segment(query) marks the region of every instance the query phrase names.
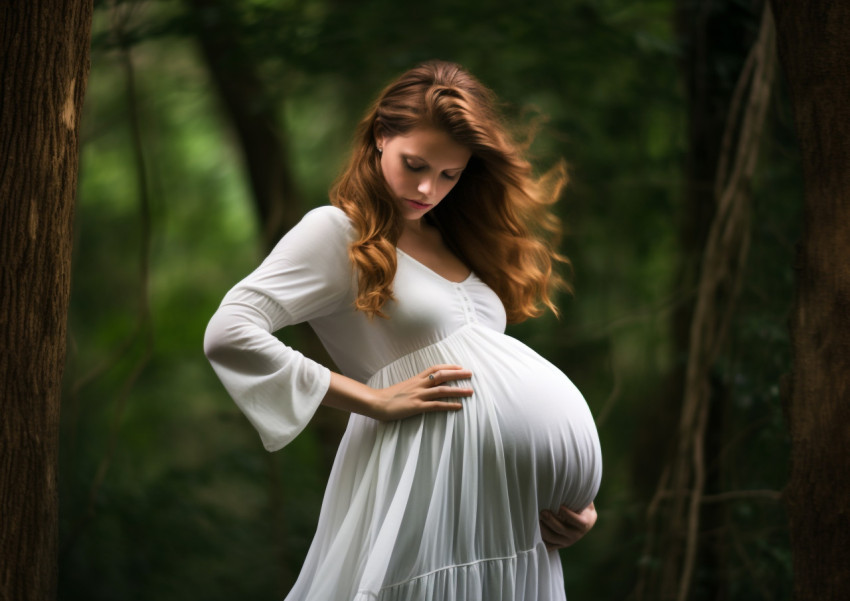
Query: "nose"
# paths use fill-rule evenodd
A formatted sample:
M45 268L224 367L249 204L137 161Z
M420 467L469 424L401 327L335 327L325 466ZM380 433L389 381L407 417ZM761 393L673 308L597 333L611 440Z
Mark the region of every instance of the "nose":
M420 193L426 196L430 196L434 188L433 178L426 176L421 179L417 188Z

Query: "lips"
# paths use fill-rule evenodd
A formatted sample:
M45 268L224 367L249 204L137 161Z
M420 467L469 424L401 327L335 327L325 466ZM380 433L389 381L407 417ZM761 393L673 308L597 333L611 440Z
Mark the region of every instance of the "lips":
M423 210L428 209L432 206L429 204L423 203L410 199L405 199L405 201L411 206L416 209Z

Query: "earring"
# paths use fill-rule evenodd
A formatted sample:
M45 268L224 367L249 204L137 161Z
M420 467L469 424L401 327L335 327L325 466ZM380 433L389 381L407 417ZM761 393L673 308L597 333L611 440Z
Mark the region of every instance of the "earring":
M383 148L379 146L378 145L377 149L380 155L381 153L382 155L383 149Z

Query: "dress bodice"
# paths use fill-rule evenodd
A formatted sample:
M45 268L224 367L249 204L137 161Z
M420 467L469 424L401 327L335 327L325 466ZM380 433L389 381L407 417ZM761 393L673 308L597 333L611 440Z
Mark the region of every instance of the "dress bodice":
M461 282L453 282L443 277L401 250L397 250L397 270L393 286L394 300L388 302L384 308L387 318L369 318L362 312L353 310L353 293L349 305L330 315L313 319L310 323L342 372L355 379L365 381L381 368L405 355L439 341L466 325L477 324L499 332L504 332L506 318L504 308L496 294L473 273Z
M310 211L278 244L258 268L231 289L208 326L205 347L210 361L227 389L260 433L267 448L278 449L301 431L326 392L330 378L329 370L281 343L272 333L288 325L308 321L342 373L364 383L379 370L403 356L441 340L461 328L474 324L502 333L506 322L504 307L495 293L472 272L462 283L449 281L402 251L397 249L397 270L393 285L394 298L382 308L389 318L373 317L353 308L358 285L347 251L356 234L348 217L337 207L325 206ZM281 421L279 408L281 395L294 401L285 420Z

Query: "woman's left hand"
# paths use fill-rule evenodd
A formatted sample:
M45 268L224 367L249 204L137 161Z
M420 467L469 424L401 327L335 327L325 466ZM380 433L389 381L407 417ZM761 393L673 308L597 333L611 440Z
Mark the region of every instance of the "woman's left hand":
M577 513L564 506L560 507L557 516L548 510L542 511L540 523L542 539L549 551L556 550L571 546L587 534L597 521L597 512L592 501L589 506Z

